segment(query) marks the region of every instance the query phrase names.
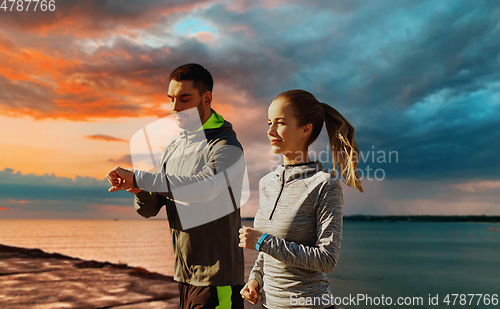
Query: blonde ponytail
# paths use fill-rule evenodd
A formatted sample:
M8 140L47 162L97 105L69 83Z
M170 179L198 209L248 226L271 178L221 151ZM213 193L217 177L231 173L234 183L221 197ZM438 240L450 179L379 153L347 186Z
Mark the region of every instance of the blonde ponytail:
M334 108L324 103L320 103L324 111L324 119L327 132L332 153L333 165L334 169L336 161L343 180L346 185L356 188L361 192L363 192L363 188L357 172L357 167L359 150L356 142L354 138L355 131L353 126Z

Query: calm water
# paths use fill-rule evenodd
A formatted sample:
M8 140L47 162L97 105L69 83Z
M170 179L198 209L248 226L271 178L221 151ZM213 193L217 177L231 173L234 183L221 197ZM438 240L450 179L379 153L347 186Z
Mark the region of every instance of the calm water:
M6 245L41 249L48 252L55 252L75 257L100 261L107 261L115 263L126 263L131 266L140 266L149 270L173 276L173 269L174 257L167 220L122 220L118 221L108 220L0 220L0 243Z
M343 240L339 262L334 272L329 275L332 293L340 297L363 295L374 298L391 297L394 305L366 306L364 300L355 305L339 306L346 308L500 308L500 305L477 305L478 295L473 300L472 305L468 306L470 295L467 299L467 305L462 306L456 301L455 306L443 304L446 294L500 294L500 232L490 231L490 227L500 227L500 224L484 223L427 223L405 222L390 223L378 222L369 223L345 222ZM85 259L125 263L169 275L173 274L173 254L167 220L123 220L117 221L95 220L0 220L0 243L7 245L37 248L50 252L56 252ZM395 305L397 297L423 297L423 305ZM437 306L429 305L429 294L440 297Z
M394 303L398 297L423 297L424 306L344 306L350 308L499 308L500 305L477 306L478 295L473 298L473 304L468 305L471 297L467 297L467 305L460 306L457 299L454 307L441 302L447 294L500 294L500 232L490 231L490 227L499 227L500 224L484 223L476 223L376 222L367 223L355 222L345 222L344 227L344 234L339 262L334 272L329 274L333 295L343 297L351 295L362 294L372 297L391 296ZM429 306L429 294L434 297L438 294L439 306Z

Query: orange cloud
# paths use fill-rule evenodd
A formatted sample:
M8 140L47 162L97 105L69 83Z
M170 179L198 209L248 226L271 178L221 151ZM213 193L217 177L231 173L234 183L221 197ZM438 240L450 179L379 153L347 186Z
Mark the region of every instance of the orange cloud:
M9 79L18 80L32 81L43 84L48 85L46 82L42 82L41 79L61 77L64 70L71 69L81 66L80 62L76 60L65 60L59 57L58 51L49 54L36 50L18 47L4 36L0 38L0 60L4 65L0 66L0 74Z
M461 191L468 192L479 192L491 190L496 190L497 192L500 188L500 181L496 180L495 181L491 180L479 180L481 181L476 181L466 182L457 184L450 186Z
M8 209L5 207L0 207L0 210L3 210L4 211Z
M13 29L36 34L40 36L47 36L54 34L70 35L79 38L93 38L119 34L133 37L137 35L136 31L149 28L153 26L166 16L177 13L190 12L196 8L207 6L213 3L208 1L200 1L194 4L159 2L151 2L147 3L139 2L122 5L110 5L100 1L82 0L78 1L63 1L57 2L55 11L42 14L28 14L33 12L22 12L18 14L5 14L0 21L1 29Z
M134 55L120 47L101 51L92 56L82 56L82 58L69 58L57 52L43 51L19 48L5 37L0 36L0 62L8 65L0 66L0 87L9 99L0 99L0 114L15 117L27 115L37 119L51 118L55 119L60 118L79 121L87 121L91 118L108 118L158 116L165 114L157 108L167 100L164 92L166 80L162 74L148 69L141 68L141 64L152 62L151 56L143 53ZM131 72L118 59L123 59L138 69ZM161 57L169 51L158 51L154 57Z
M142 61L151 63L153 62L150 56L148 55L146 55L142 54L144 55L139 55L139 56Z
M117 6L104 5L99 1L57 2L57 10L46 14L8 14L0 19L0 64L0 88L5 95L0 100L0 115L11 117L29 116L37 120L46 119L65 119L75 121L95 121L95 118L106 118L164 116L166 112L159 108L166 100L165 92L166 86L165 73L174 67L151 69L151 63L162 61L171 52L169 48L152 49L146 48L138 38L138 30L147 29L160 22L168 15L183 12L189 12L194 9L213 5L214 1L199 1L195 4L154 2L121 4ZM120 35L127 36L132 40L119 40L110 46L107 43ZM51 36L60 34L67 35L62 43ZM81 47L86 45L95 51L91 53ZM82 38L91 40L77 40Z
M194 37L199 41L209 45L213 45L214 44L216 40L216 36L213 34L209 32L205 31L201 31L191 35Z
M118 166L132 166L132 160L130 155L124 155L116 159L108 159L108 161ZM163 148L160 149L163 150Z
M80 94L91 93L92 88L88 85L87 85L73 81L68 81L70 82L58 82L57 84L57 88L54 90L58 93L64 94L67 93L76 94Z
M4 203L15 204L28 204L32 202L33 201L25 200L21 200L9 198L3 200ZM5 210L8 208L6 207L0 207L0 208L0 210ZM1 208L5 208L3 209L1 209Z
M96 135L88 135L84 137L88 139L107 141L112 141L125 142L129 142L126 140L122 139L107 135L103 135L100 134Z

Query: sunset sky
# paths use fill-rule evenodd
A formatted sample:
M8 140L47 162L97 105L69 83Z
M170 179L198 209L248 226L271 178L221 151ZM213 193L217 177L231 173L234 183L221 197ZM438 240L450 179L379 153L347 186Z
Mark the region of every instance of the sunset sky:
M258 206L258 180L275 167L278 157L271 154L267 134L267 108L274 97L287 89L305 89L343 114L356 129L356 139L365 160L357 166L363 171L371 170L371 180L363 179L364 194L343 184L345 215L364 214L500 215L500 20L500 4L497 0L459 1L322 1L244 0L238 1L56 0L56 11L0 11L0 218L140 219L133 207L132 194L125 192L109 193L105 174L115 166L132 167L129 142L134 133L156 120L171 115L167 95L169 73L181 64L195 62L205 66L214 77L213 108L232 124L244 149L251 191L250 199L242 208L242 216L254 216ZM325 153L328 147L325 129L310 149L313 154ZM322 156L315 158L331 169L331 160Z

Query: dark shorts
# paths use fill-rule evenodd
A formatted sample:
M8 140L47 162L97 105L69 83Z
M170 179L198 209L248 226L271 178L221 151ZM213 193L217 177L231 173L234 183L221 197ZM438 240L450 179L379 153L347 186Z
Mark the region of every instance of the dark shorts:
M228 286L195 286L179 282L180 304L180 309L244 309L244 301L241 296L240 292L244 285Z

